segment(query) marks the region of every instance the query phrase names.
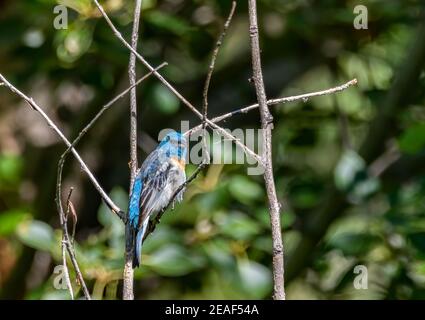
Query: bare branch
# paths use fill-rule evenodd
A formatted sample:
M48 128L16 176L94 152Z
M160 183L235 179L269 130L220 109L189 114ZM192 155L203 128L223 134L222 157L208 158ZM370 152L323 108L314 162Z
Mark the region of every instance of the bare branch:
M352 79L346 83L339 86L324 90L294 96L278 98L274 99L267 100L267 105L272 106L300 100L304 101L313 97L323 96L340 92L345 90L352 86L357 84L357 79ZM258 103L239 109L211 119L211 122L217 123L225 120L233 116L246 113L259 107ZM202 129L202 124L191 128L186 134L190 135Z
M220 48L226 32L229 26L235 10L237 2L233 1L231 10L228 17L226 21L222 32L218 40L214 51L212 57L204 87L203 96L203 116L202 123L204 132L203 135L204 149L206 153L203 162L199 165L195 171L174 193L166 207L163 208L149 224L148 229L144 237L144 241L148 235L154 231L162 216L172 203L174 203L175 199L179 193L188 186L209 163L209 155L207 149L205 135L205 129L207 116L208 102L208 92L213 71L214 71L215 62Z
M180 99L184 104L202 120L204 115L200 112L185 98L157 71L123 38L121 34L114 25L102 7L97 0L93 0L93 1L112 30L115 35L136 57L140 61L151 71L164 85ZM207 124L212 128L217 130L220 134L231 140L235 142L235 144L242 148L246 154L252 157L262 165L262 160L257 154L242 143L238 139L222 128L212 122L208 119L206 119Z
M74 148L88 131L97 121L105 111L109 109L115 102L122 98L133 88L149 77L153 73L151 72L140 78L136 83L135 83L128 88L123 91L103 106L90 122L80 131L77 137L67 149L61 156L58 164L57 183L57 190L56 197L59 202L58 207L59 213L62 207L61 193L61 189L63 169L67 156L71 150L71 147ZM116 212L122 221L126 221L126 217L123 211L118 211L120 212ZM159 69L168 64L164 62L159 66L155 69Z
M77 277L77 279L82 288L83 293L85 297L87 300L91 300L91 297L86 285L80 269L75 255L75 252L69 240L68 236L65 240L65 244L72 264L75 270Z
M62 237L62 241L61 245L62 249L62 262L63 270L65 278L65 281L68 288L68 290L70 294L71 300L74 300L74 294L70 278L68 266L67 264L66 251L67 250L64 237Z
M133 84L126 89L124 90L103 106L99 111L87 125L80 131L78 136L77 137L72 143L72 147L75 147L81 139L87 132L97 121L103 114L106 111L116 102L121 99L132 89L138 85L149 77L154 73L150 72L140 78ZM166 62L164 62L154 69L159 70L169 64ZM66 152L68 153L70 151L70 147L69 146Z
M130 92L130 191L136 175L137 167L138 169L137 148L137 106L136 87L133 87ZM139 27L141 10L142 0L135 0L134 16L131 43L132 48L137 51L138 40L139 36ZM131 51L128 69L130 85L134 85L136 81L136 59L135 55Z
M62 259L65 277L65 280L72 300L74 300L74 295L72 286L69 273L66 256L67 249L65 232L63 231L62 234L62 244L61 242L62 250ZM67 210L65 215L60 214L61 225L63 230L67 230L67 226L68 218L71 206L70 207L71 202L70 199L74 188L70 188L68 195L67 202L68 203ZM73 233L75 233L76 219L77 218L74 218L73 229ZM71 210L75 210L73 208L73 206ZM73 212L74 216L75 212Z
M63 210L62 204L60 200L60 197L56 197L56 201L60 218L61 225L62 231L62 253L63 265L68 288L70 292L72 300L74 298L70 281L69 275L64 248L66 248L72 264L76 273L78 281L82 288L84 296L87 300L91 300L91 297L86 285L82 274L78 264L73 246L71 243L68 230L67 221L68 211L66 214ZM71 188L69 192L67 201L69 204L70 200L73 189Z
M95 177L80 156L76 150L74 149L69 141L62 132L50 118L43 110L43 109L36 104L33 99L27 96L15 87L9 82L8 82L4 76L0 74L0 78L3 83L14 93L23 99L35 110L41 114L48 124L58 135L64 142L68 147L71 147L71 151L74 155L77 160L80 164L82 169L88 176L92 183L99 193L107 205L113 212L118 213L122 211L109 197L99 184Z
M71 238L71 244L74 245L75 239L76 225L78 221L78 219L76 211L74 206L70 199L73 188L71 188L70 191L67 202L66 223L68 220L69 212L71 212L73 220Z
M57 187L56 200L63 230L63 243L67 250L77 275L80 284L87 299L90 299L90 295L84 282L84 280L78 265L75 255L69 236L66 223L65 212L64 214L61 198L61 194L62 172L67 153L72 152L94 185L109 208L118 215L121 219L125 220L124 212L117 206L113 202L100 186L94 176L88 168L77 152L74 147L84 135L94 124L107 109L115 102L121 98L134 87L140 83L149 76L153 72L151 72L140 79L129 88L125 90L120 94L104 106L86 127L80 132L78 137L71 144L60 130L41 108L30 98L20 91L10 83L0 74L0 78L6 87L23 99L35 110L41 114L48 124L60 137L69 148L62 155L58 165ZM166 64L163 64L156 69L158 69ZM66 263L63 267L67 270Z
M130 177L129 192L131 192L136 175L138 166L137 151L137 105L136 88L133 88L130 93L130 164L129 162L130 170ZM130 228L126 228L125 235L126 241L125 256L125 262L123 274L123 300L133 300L134 298L133 283L134 273L132 265L134 247L131 242L126 240L131 237L131 232ZM131 47L137 51L138 40L139 36L139 27L141 10L142 0L136 0L135 2ZM136 80L136 56L131 51L128 70L130 84L134 84Z
M275 187L272 164L272 140L273 118L268 107L262 72L259 40L257 18L256 0L248 0L250 40L251 44L252 62L253 75L257 98L260 110L262 132L263 152L262 157L264 165L264 177L268 198L270 219L272 232L273 252L273 273L274 293L273 298L277 300L285 300L284 275L284 250L281 231L280 218L280 205L278 201Z
M70 279L69 271L67 263L66 254L66 242L64 232L62 234L62 240L61 244L62 248L62 264L63 266L66 284L72 300L74 300L74 295L72 285ZM61 226L66 225L67 223L67 218L69 211L70 210L67 210L67 214L63 216L61 214L60 216L61 222ZM68 198L68 202L71 196L73 189L72 187L69 192Z
M217 57L224 38L230 24L235 11L236 6L236 2L233 0L231 10L227 19L224 25L223 30L216 44L209 67L204 87L203 94L203 110L204 122L207 117L208 101L208 93L212 76L214 70Z

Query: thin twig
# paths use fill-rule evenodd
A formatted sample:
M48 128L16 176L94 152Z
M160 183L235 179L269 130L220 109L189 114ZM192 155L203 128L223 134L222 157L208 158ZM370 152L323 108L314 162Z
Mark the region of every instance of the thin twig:
M235 11L236 6L236 2L233 0L231 9L227 19L224 25L223 30L218 39L214 50L212 56L204 86L203 95L203 101L202 134L203 150L204 162L209 163L210 159L206 138L206 129L208 113L208 95L210 84L216 61L219 51L228 28L230 24Z
M74 294L70 278L69 271L67 264L66 251L67 250L64 237L62 237L62 244L61 242L62 250L62 262L64 275L66 284L68 288L68 290L70 294L71 300L74 300Z
M151 71L142 77L138 79L135 83L130 86L117 95L111 100L102 107L99 111L93 118L79 133L77 137L72 143L72 147L75 147L81 139L87 132L97 121L103 114L106 111L116 102L121 99L132 89L139 85L142 82L148 78L154 73ZM159 70L168 64L167 62L163 62L163 63L156 67L154 70ZM69 152L70 151L70 147L68 147L67 151Z
M130 190L131 190L136 174L138 166L137 151L137 106L136 87L133 87L130 92ZM134 14L132 36L131 41L131 45L134 50L138 50L137 49L139 34L139 29L142 0L135 0ZM130 52L130 56L128 69L130 85L134 85L136 81L136 58L134 53Z
M132 47L122 36L110 19L103 8L97 0L93 0L98 9L112 30L114 34L136 57L140 61L171 91L196 115L202 120L204 115L199 111L185 98L158 72L135 50ZM260 157L253 151L231 134L219 126L212 122L208 119L206 119L207 124L212 128L217 130L220 134L233 141L237 145L243 149L245 153L253 158L262 165L262 161Z
M130 93L130 164L129 162L130 169L130 175L129 192L131 192L136 175L138 166L137 151L137 105L136 88L133 88ZM133 300L134 296L133 283L134 273L132 265L134 245L128 240L132 235L132 230L130 230L129 226L126 226L125 231L126 246L125 249L125 261L123 275L123 300ZM138 40L139 36L139 28L142 0L135 0L134 16L131 43L132 48L137 51ZM130 55L128 71L130 84L134 84L136 80L136 56L131 51Z
M73 266L75 270L79 284L81 285L83 292L84 295L87 300L91 300L91 297L86 285L80 269L76 258L74 249L69 240L68 236L66 240L65 238L65 242L70 259Z
M70 191L67 202L66 222L67 223L68 222L69 212L71 212L73 220L71 238L71 244L74 245L75 239L76 226L78 221L78 219L76 211L74 206L71 200L70 199L73 188L71 188Z
M213 52L206 79L203 92L203 111L204 121L207 117L208 101L208 93L212 76L214 70L217 57L224 38L230 24L235 11L236 6L236 2L233 0L231 10L227 19L224 25L223 30L218 39L215 48Z
M65 232L63 232L62 235L62 240L61 244L62 248L62 260L63 268L66 284L72 300L74 300L74 294L70 278L69 271L67 263L66 252L67 248L66 247ZM67 212L64 216L60 215L61 221L61 226L66 228L67 224L67 218L69 211L68 209ZM68 198L68 202L72 194L73 188L71 188L69 192Z
M4 76L0 74L0 78L2 82L4 82L6 87L14 93L23 99L35 110L41 114L48 124L58 135L64 142L67 146L72 148L71 151L74 155L77 160L80 164L82 169L88 176L94 186L110 209L117 214L122 211L110 198L102 188L93 174L80 156L78 152L74 149L69 141L62 132L51 119L35 101L31 98L27 96L6 80Z
M276 190L274 180L272 164L272 140L273 118L268 108L266 95L262 72L257 17L256 0L249 0L248 3L250 40L251 46L253 75L257 98L259 104L261 119L263 150L262 158L264 165L264 177L269 205L270 222L272 231L273 253L273 275L274 293L273 298L277 300L285 300L284 275L284 250L281 231L280 218L280 205L277 198Z
M176 190L168 203L156 216L153 220L149 222L148 229L144 237L144 241L148 235L154 231L162 216L172 203L174 203L175 199L179 193L197 177L201 170L203 170L209 163L209 155L206 144L205 133L205 128L207 116L208 104L208 94L210 82L215 65L215 62L220 48L226 32L229 26L235 10L237 2L233 1L231 10L227 19L224 26L223 30L216 44L211 60L209 67L207 76L204 87L203 96L203 120L202 118L203 126L203 140L204 144L205 156L203 161L197 168L193 174Z
M142 77L135 83L126 89L116 96L102 107L99 111L93 118L79 133L76 139L74 139L70 147L69 146L61 156L58 164L57 183L57 199L61 200L61 187L62 181L63 169L67 156L71 150L71 147L74 148L88 131L95 124L105 111L106 111L116 102L121 99L133 88L149 77L153 73L151 72ZM122 221L126 222L126 217L123 211L119 211L117 214ZM158 70L168 64L165 62L155 68ZM59 206L62 207L62 202Z
M86 285L81 271L78 264L75 254L74 248L70 241L67 224L67 215L64 213L61 201L60 202L60 197L56 197L56 201L58 208L58 212L59 212L62 231L62 246L66 245L65 246L77 276L78 281L82 288L84 296L87 300L91 300L91 297ZM72 187L68 196L68 200L69 202L72 192ZM66 264L66 260L64 266L66 273L68 270ZM69 277L69 273L65 276ZM63 255L63 259L67 260L66 259Z
M339 86L324 90L294 96L270 99L266 102L268 106L273 106L290 102L301 100L305 101L309 99L309 98L327 95L337 93L345 90L352 86L357 84L357 79L352 79L346 83ZM259 107L258 103L239 109L211 119L212 122L217 123L225 120L233 116L246 113ZM184 134L188 135L192 134L202 129L202 124L194 127Z

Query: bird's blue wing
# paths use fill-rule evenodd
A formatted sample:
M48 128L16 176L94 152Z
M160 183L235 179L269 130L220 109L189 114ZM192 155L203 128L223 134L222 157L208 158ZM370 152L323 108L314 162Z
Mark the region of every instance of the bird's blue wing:
M137 228L138 223L139 219L139 212L140 196L142 191L143 185L142 176L140 171L139 171L135 179L130 197L129 204L129 216L130 224L135 228Z
M140 210L139 226L147 219L148 219L150 215L158 206L157 202L161 195L162 190L166 187L171 166L168 160L163 161L159 156L145 171L145 175L143 181L143 187L140 196L139 202Z
M153 211L158 209L158 202L161 196L161 192L166 186L171 165L167 159L160 151L155 150L144 162L135 180L132 191L129 203L129 213L130 223L136 232L135 243L135 249L133 261L133 267L139 266L141 262L141 255L143 238L146 231L150 216Z
M129 220L132 227L136 229L140 228L145 219L149 217L156 205L156 201L159 197L161 192L165 187L167 183L169 171L171 166L165 154L156 148L145 160L137 174L134 182L129 202Z

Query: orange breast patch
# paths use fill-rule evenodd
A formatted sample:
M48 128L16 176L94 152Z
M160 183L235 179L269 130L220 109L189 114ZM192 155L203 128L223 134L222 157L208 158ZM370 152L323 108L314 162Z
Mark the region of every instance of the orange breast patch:
M181 158L182 159L174 158L174 157L170 160L180 169L184 171L185 169L185 159Z

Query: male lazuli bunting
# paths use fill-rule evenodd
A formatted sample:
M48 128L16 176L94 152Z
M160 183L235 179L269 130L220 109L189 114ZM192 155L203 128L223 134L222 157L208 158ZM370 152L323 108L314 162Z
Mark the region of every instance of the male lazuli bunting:
M174 194L182 184L186 181L185 168L185 162L187 151L187 139L180 133L173 131L165 136L158 146L146 159L138 171L130 194L129 205L129 226L133 235L131 239L134 249L133 268L138 267L141 263L141 255L143 238L147 228L151 215L160 211L169 204ZM176 197L177 202L182 200L184 189Z

